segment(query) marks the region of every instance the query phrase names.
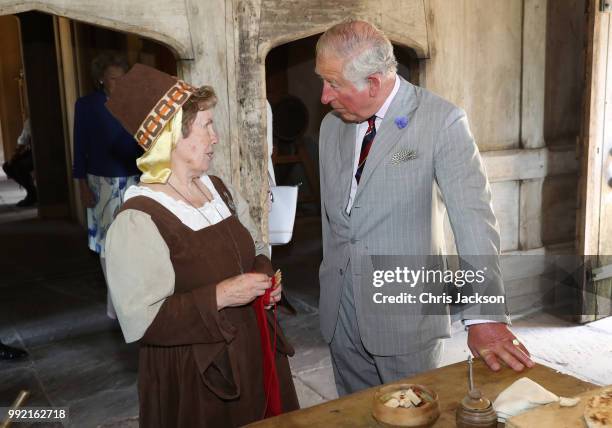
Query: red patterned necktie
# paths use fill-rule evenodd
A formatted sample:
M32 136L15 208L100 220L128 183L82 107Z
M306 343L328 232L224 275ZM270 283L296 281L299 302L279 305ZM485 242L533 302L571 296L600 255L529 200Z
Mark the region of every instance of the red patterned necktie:
M358 185L366 162L367 157L376 135L376 131L375 124L376 116L374 115L368 119L368 128L365 134L362 142L359 160L358 166L355 174L355 178Z

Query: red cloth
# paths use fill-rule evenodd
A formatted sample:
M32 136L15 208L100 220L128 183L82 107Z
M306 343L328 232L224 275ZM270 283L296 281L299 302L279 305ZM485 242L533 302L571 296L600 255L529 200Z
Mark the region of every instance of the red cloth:
M270 305L270 292L275 286L275 278L272 276L272 285L263 296L258 297L254 302L254 308L260 333L262 346L262 352L264 391L266 398L266 405L264 418L278 415L282 413L279 382L275 361L276 349L276 307L273 308L275 321L274 326L274 342L273 347L270 338L270 333L267 319L265 306Z

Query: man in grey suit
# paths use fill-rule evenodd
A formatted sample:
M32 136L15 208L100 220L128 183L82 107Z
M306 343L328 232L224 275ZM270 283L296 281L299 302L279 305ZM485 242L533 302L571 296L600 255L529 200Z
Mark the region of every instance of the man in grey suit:
M396 75L397 65L389 39L374 26L364 21L346 21L332 27L322 35L317 44L316 71L323 81L321 102L334 108L322 121L319 140L322 217L323 259L320 269L320 319L323 336L330 346L336 385L340 395L388 382L436 367L440 361L443 338L450 337L450 318L448 313L424 316L416 304L398 310L382 304L373 305L367 280L372 268L363 256L379 254L394 255L444 255L442 222L445 208L448 212L459 255L466 261L473 255L491 255L494 260L491 273L498 295L503 293L498 257L500 249L498 226L492 210L490 189L464 112L450 103L421 88L412 85ZM501 369L499 358L517 372L534 364L525 348L508 329L505 305L501 303L483 315L475 306L464 311L462 317L468 329L468 345L474 355L482 357L493 371Z

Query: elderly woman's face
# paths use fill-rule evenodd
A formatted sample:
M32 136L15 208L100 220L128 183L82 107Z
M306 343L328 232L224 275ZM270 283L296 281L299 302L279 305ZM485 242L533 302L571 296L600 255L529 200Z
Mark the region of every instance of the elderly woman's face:
M213 124L213 118L212 109L198 112L193 123L188 137L179 139L173 157L176 156L179 160L184 162L193 170L201 174L207 172L210 167L213 157L214 149L214 145L218 143L218 139Z
M107 95L110 96L115 88L116 82L117 79L125 74L125 71L120 67L111 65L105 69L102 79L103 88Z

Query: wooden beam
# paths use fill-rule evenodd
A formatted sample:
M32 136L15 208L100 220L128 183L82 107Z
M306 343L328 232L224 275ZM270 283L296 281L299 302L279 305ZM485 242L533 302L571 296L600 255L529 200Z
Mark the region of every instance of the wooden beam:
M598 12L600 0L590 0L589 5L588 38L586 54L585 101L583 134L580 140L581 159L580 168L584 173L580 175L577 220L577 250L579 254L590 255L597 254L599 239L600 206L599 199L601 192L601 155L603 140L606 87L608 34L610 22L610 14Z
M576 159L575 150L575 145L565 146L559 149L551 150L546 148L534 149L489 151L481 153L488 178L490 182L534 179L543 178L549 176L573 173L577 171L578 164Z
M521 143L522 147L531 149L544 147L544 124L546 77L546 67L547 0L524 0L522 40L522 78L521 101Z
M608 75L606 85L604 122L605 126L599 163L599 170L598 174L600 178L600 194L596 202L600 207L599 240L597 253L600 257L599 264L611 263L609 258L612 253L612 216L612 127L612 108L610 108L612 101L612 74L610 70L612 63L612 19L608 25L608 47L607 56L608 60L607 71ZM608 256L608 260L603 260Z
M137 34L129 33L126 36L126 49L127 53L126 57L127 57L128 64L134 64L140 60L139 55L142 50L143 45L142 40Z
M265 56L268 50L276 46L323 32L336 23L350 17L369 21L381 28L392 41L408 47L414 50L419 58L426 58L430 55L428 35L426 20L426 10L423 0L388 0L381 2L377 0L338 0L331 2L285 1L281 2L276 0L260 0L261 8L261 22L259 35L259 54Z
M519 248L527 250L528 249L537 248L542 246L542 191L544 179L531 179L522 181L520 185L519 206Z
M13 16L0 16L0 40L2 40L2 49L0 56L0 98L0 150L4 159L9 160L15 152L17 139L21 132L24 124L20 111L26 107L25 103L18 102L22 99L20 88L20 71L23 67L20 49L20 32L18 19Z
M71 23L69 19L61 17L54 17L54 23L56 38L56 45L59 77L63 115L67 177L72 177L73 149L74 107L78 97L77 78L75 63L75 54L73 48ZM78 219L79 223L85 224L84 210L80 202L80 198L76 198L74 181L70 179L67 182L69 192L70 204L70 210L74 218Z
M545 124L547 24L548 0L523 0L522 55L521 121L521 147L529 149L545 148L544 129ZM543 206L542 202L543 178L529 178L521 182L519 202L519 248L526 250L542 247L542 228ZM527 174L538 175L553 175L576 170L576 161L573 155L574 147L570 142L565 150L553 152L531 153L529 165L534 165L532 170L527 169Z
M67 184L69 180L67 173L63 119L61 101L63 92L60 87L60 80L58 60L56 53L54 22L53 17L37 12L27 12L20 15L24 66L27 83L31 119L33 155L36 175L39 206L39 214L41 218L64 218L70 216L70 202Z
M519 247L519 191L519 182L515 181L508 181L504 182L491 183L493 209L498 221L500 227L501 251L515 250Z

